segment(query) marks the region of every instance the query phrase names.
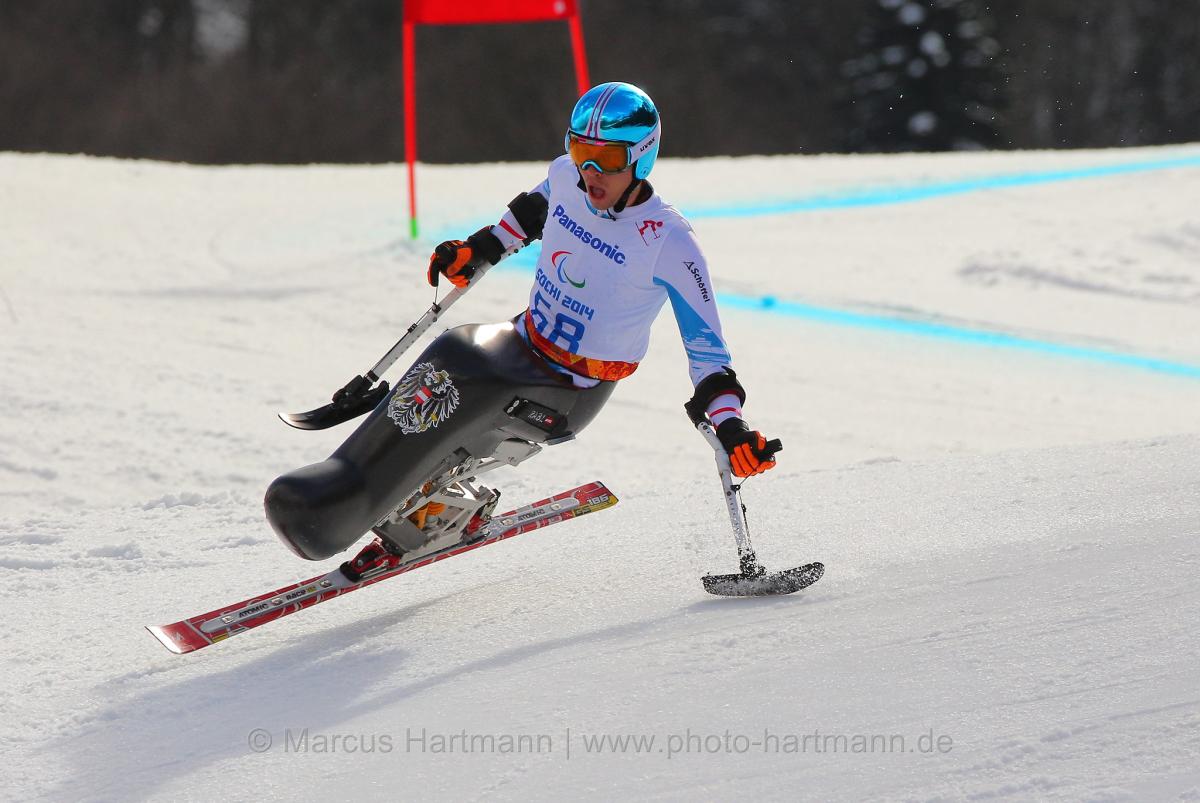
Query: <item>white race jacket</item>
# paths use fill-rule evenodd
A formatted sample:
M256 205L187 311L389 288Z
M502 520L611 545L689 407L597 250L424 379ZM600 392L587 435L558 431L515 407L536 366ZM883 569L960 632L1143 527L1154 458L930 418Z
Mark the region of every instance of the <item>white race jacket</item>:
M693 385L732 362L724 340L706 262L688 220L655 193L646 201L617 214L593 212L580 185L579 173L569 157L563 156L551 163L547 179L532 191L548 199L548 215L541 238L543 244L529 301L530 321L541 336L570 354L606 362L637 363L647 353L651 324L669 298L687 354ZM510 212L493 230L511 254L524 235Z

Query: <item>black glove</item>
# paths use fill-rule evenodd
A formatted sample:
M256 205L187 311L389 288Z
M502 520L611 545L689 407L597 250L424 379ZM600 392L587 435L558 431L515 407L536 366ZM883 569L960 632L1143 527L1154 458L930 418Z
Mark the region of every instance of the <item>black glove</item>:
M478 267L486 262L495 265L504 254L503 244L491 232L490 227L484 227L466 240L449 240L438 245L430 258L428 269L428 281L435 288L438 284L439 274L443 274L458 288L465 287L473 277Z
M769 441L758 431L751 430L744 420L737 418L730 418L721 423L716 429L716 434L729 455L732 469L735 476L744 478L767 471L776 465L774 454L782 450L782 443L777 439Z

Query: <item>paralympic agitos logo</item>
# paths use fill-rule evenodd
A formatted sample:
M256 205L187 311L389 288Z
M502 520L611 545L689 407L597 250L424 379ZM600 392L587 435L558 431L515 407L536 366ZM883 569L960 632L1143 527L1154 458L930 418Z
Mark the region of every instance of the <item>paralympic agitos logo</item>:
M556 270L559 281L568 283L577 288L581 289L585 287L586 283L586 278L581 282L577 282L570 277L565 271L565 265L568 257L572 255L572 252L566 251L559 251L552 254L551 261Z

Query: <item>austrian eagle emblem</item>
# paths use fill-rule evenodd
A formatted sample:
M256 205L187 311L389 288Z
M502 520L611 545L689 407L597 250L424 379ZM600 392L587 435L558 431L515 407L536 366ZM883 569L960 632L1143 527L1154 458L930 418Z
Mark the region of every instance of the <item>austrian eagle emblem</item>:
M419 363L411 368L400 381L394 391L389 402L388 415L404 434L417 434L436 427L453 413L459 404L460 396L447 371L435 369L432 363Z

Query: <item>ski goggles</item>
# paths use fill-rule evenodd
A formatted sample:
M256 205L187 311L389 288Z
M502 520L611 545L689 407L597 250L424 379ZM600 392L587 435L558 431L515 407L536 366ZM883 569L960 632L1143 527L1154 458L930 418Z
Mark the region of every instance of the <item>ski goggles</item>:
M569 131L566 138L566 149L574 164L581 170L590 166L603 174L616 174L625 171L631 164L631 146L626 143L597 140L584 137Z

